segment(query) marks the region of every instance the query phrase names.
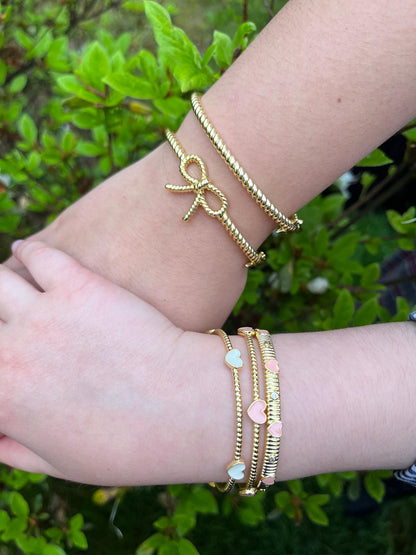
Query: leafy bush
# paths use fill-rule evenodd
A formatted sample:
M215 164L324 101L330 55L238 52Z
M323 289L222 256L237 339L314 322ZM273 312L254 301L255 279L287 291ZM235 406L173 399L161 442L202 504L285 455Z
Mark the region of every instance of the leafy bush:
M256 34L256 25L239 17L234 7L210 8L208 15L215 24L232 20L233 33L215 30L211 42L202 54L184 31L173 24L169 10L152 1L127 1L63 0L59 3L35 1L12 1L0 9L0 251L6 258L12 238L24 237L48 224L65 208L109 175L149 152L162 140L164 127L176 129L189 108L190 91L210 87ZM388 176L375 186L384 194L385 186L409 181L416 122L411 122L403 132L408 144L404 160L397 166L378 148L358 165L363 192L353 208L345 206L347 200L336 186L301 210L305 231L268 240L268 263L253 272L228 324L234 330L237 318L278 332L323 330L405 319L411 307L404 298L397 298L397 311L393 316L379 301L388 284L380 280L381 266L386 257L399 249L414 250L416 234L415 207L407 209L403 215L393 210L368 215L369 198L375 199L372 168L388 165ZM247 526L255 526L272 516L284 515L299 524L304 517L321 526L329 524L325 506L345 492L352 500L358 497L362 483L372 497L381 502L388 471L372 471L363 476L354 472L318 476L310 481L293 480L253 499L230 496L222 498L204 486L169 486L159 499L167 512L153 523L156 531L138 547L136 554L197 554L196 548L187 537L195 527L199 513L223 519L232 514ZM68 516L66 510L52 510L54 495L46 478L2 467L0 474L0 538L10 551L50 555L87 549L83 515ZM113 33L115 15L120 13L148 29L150 24L157 47L139 45L132 32ZM125 487L96 490L93 499L97 507L112 502L116 508L126 495ZM263 24L272 4L264 3Z

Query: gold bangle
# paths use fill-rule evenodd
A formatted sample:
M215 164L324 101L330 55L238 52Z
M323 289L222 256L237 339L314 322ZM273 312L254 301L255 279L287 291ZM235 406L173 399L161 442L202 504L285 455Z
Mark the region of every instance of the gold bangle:
M279 367L271 337L268 330L256 329L255 333L259 346L264 369L267 405L267 431L266 444L264 458L259 481L257 487L259 491L264 491L275 482L275 477L279 459L280 447L280 440L282 433L281 410L280 398Z
M199 156L192 154L186 155L175 134L171 130L166 130L165 134L170 145L180 161L180 172L189 185L179 186L171 184L166 184L165 188L173 192L193 192L197 195L191 207L182 219L186 222L191 218L199 206L203 208L209 216L216 218L221 222L227 231L249 260L245 267L252 267L257 265L265 259L266 255L262 252L257 253L254 248L250 245L230 219L227 213L228 201L225 195L215 186L208 179L206 166L203 161ZM205 197L205 191L210 191L220 199L221 203L221 207L215 210L210 207ZM193 177L188 173L187 169L190 164L195 164L199 167L201 174L199 179Z
M268 215L280 226L275 230L277 233L281 232L294 231L300 229L302 222L298 217L296 213L290 218L286 216L275 207L248 175L244 169L234 157L208 118L202 107L199 95L194 92L191 97L192 108L197 118L213 145L229 167L235 176L264 211Z
M247 484L239 489L239 494L243 496L254 496L257 492L257 472L259 456L260 430L260 426L266 422L267 418L265 412L267 405L263 399L260 399L260 394L257 359L253 338L255 331L250 327L242 327L238 329L238 334L244 337L246 342L251 364L252 378L253 400L247 411L248 415L253 422L253 440L251 464L249 478Z
M213 329L206 332L210 334L215 334L221 337L227 350L224 360L225 364L231 369L234 384L236 411L236 439L234 453L234 459L228 464L226 468L229 478L225 484L209 483L224 493L228 493L233 487L236 481L244 478L244 472L246 467L245 463L241 458L243 430L243 413L241 391L239 375L239 370L243 365L240 351L233 348L231 341L227 334L221 329Z

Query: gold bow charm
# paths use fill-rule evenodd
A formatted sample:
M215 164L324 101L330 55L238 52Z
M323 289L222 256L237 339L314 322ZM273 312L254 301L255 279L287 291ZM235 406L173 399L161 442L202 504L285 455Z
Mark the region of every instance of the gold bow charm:
M165 188L173 192L195 192L196 196L192 205L185 216L181 219L186 222L191 218L199 206L202 206L209 216L221 219L227 209L228 203L227 199L223 193L208 180L206 166L200 157L194 154L190 154L181 158L180 165L180 171L184 179L191 185L179 186L171 184L166 184ZM210 191L220 199L221 203L220 208L216 210L210 207L205 195L205 191ZM193 163L199 167L201 175L199 179L191 176L188 171L188 166Z
M257 265L265 259L265 255L263 252L257 253L253 247L246 240L228 216L227 212L228 202L226 196L215 186L208 179L206 166L200 157L194 154L186 155L175 135L172 131L166 129L166 137L173 150L180 161L180 172L189 185L180 185L166 184L165 188L173 192L194 192L196 196L190 208L186 214L182 219L186 222L191 218L200 205L208 215L218 219L249 260L245 267L251 267ZM221 202L220 208L214 209L210 206L205 196L206 191L213 193ZM200 177L196 178L190 175L188 171L188 166L192 164L197 165L200 171Z

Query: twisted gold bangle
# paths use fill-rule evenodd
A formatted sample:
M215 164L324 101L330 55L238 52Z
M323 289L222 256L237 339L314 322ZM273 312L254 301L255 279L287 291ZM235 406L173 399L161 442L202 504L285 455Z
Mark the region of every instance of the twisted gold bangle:
M268 215L280 226L274 231L281 232L294 231L300 229L302 222L295 213L291 219L287 217L275 207L272 203L262 192L256 184L255 184L232 154L208 118L202 107L198 94L194 92L191 97L192 108L196 116L211 142L235 176L264 211Z
M275 477L279 459L280 447L280 441L282 430L280 398L279 367L271 337L267 330L256 329L255 333L259 346L264 369L265 377L267 405L267 433L265 453L258 486L258 490L263 491L275 482Z
M250 327L242 327L238 329L238 334L245 338L250 359L252 376L253 401L250 405L247 411L249 416L253 422L253 440L251 466L249 477L247 484L239 490L239 494L243 496L254 496L257 491L257 472L259 456L260 430L260 426L266 422L266 414L265 416L266 402L260 398L260 394L257 358L253 340L254 330Z
M210 334L215 334L221 337L225 345L227 352L224 359L225 363L232 371L235 394L236 410L236 439L234 453L234 459L227 465L227 471L229 478L226 484L210 483L220 491L227 494L233 487L236 481L244 478L244 472L246 467L245 463L241 458L243 430L243 413L241 391L239 375L239 370L243 365L240 351L233 348L231 341L227 334L221 329L213 329L206 332Z
M230 219L227 213L228 201L225 195L215 186L208 180L207 171L205 164L199 156L192 154L186 155L175 134L171 130L166 130L166 136L169 143L180 161L180 172L189 185L185 185L179 186L171 184L166 184L165 188L173 192L194 192L196 196L191 207L183 218L183 221L188 222L197 209L201 205L208 215L218 219L249 260L245 267L252 267L262 262L267 256L262 252L257 253L253 247L248 242ZM221 207L215 210L210 207L205 197L205 191L210 191L220 199L221 203ZM195 164L200 168L201 175L199 179L193 177L188 173L187 169L190 164Z

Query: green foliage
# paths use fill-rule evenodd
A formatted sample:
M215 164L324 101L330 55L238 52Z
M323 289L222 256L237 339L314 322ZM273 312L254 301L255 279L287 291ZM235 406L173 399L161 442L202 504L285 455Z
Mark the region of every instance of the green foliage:
M254 37L256 24L241 19L234 2L207 12L206 20L215 23L203 52L175 22L176 7L146 0L121 1L116 11L133 22L131 30L118 32L104 22L110 0L75 2L37 2L0 4L0 247L6 255L11 238L24 237L46 225L74 201L108 176L151 151L163 138L163 127L177 128L189 108L189 95L194 89L203 90L212 85ZM353 220L345 207L346 199L334 188L328 195L316 198L300 212L305 225L302 233L272 236L266 246L268 261L260 268L249 272L247 286L235 308L233 317L279 332L316 331L405 319L410 309L406 300L398 297L396 315L390 315L378 302L385 285L380 282L380 264L395 249L414 250L416 237L416 211L378 213L376 226ZM320 475L314 483L294 479L252 499L232 495L225 498L205 486L171 486L158 498L163 512L154 522L154 532L136 549L136 555L199 553L192 542L199 519L237 519L245 526L254 527L273 517L288 518L299 524L306 520L323 527L329 524L327 508L342 495L357 500L362 484L372 497L380 502L384 495L383 479L391 474L387 471L372 471L362 476L355 472ZM82 515L52 512L50 483L44 477L0 467L0 541L14 552L48 555L75 553L89 548ZM363 187L362 202L375 178L370 169L393 162L378 148L357 165L366 169L359 178ZM127 488L103 488L93 495L97 511L110 502L122 504ZM251 10L258 28L265 24L269 13L259 1L261 9ZM416 141L415 119L403 133L409 145ZM153 38L138 46L136 28L142 26ZM390 165L390 176L397 170Z

